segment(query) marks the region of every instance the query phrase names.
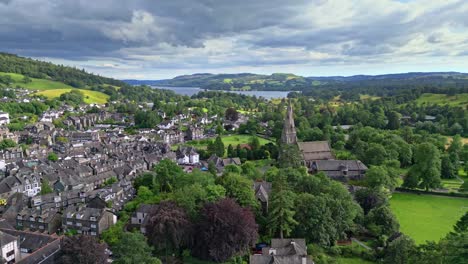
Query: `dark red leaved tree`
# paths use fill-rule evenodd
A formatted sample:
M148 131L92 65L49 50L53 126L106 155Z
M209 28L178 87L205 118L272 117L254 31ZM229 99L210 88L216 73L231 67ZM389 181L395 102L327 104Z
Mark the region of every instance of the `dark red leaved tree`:
M228 260L235 255L240 255L246 253L249 249L256 242L258 235L258 225L256 224L254 215L250 209L243 208L237 204L233 199L224 199L214 203L207 203L201 211L200 219L195 228L194 245L191 252L198 258L219 262L223 262Z
M95 237L84 235L78 235L76 236L66 236L62 239L61 243L62 253L62 262L65 264L102 264L107 263L108 256L105 251L107 245L98 241Z
M174 203L170 201L163 201L156 206L149 214L149 220L145 226L147 231L146 234L150 243L154 245L158 250L173 251L176 253L182 247L188 243L192 228L192 224L185 210Z

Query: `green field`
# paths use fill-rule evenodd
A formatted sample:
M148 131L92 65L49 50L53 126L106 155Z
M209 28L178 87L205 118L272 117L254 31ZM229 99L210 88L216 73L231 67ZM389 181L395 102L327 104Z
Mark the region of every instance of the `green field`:
M451 106L464 106L468 105L468 93L463 93L451 96L443 94L442 94L423 93L417 100L416 98L416 103L419 104L434 104L443 105L447 104Z
M11 85L14 87L19 86L27 89L36 90L64 89L66 88L70 89L74 87L72 87L63 83L55 81L43 79L30 78L32 81L28 83L25 83L21 80L23 80L24 76L20 74L0 72L0 75L9 75L14 81L15 82Z
M81 91L84 95L84 101L89 104L92 103L102 104L106 103L109 97L109 96L101 92L88 90L80 89L75 89ZM51 90L48 90L40 91L34 94L45 96L49 98L54 98L58 97L62 94L68 92L69 92L73 89L55 89Z
M222 140L224 144L226 147L230 144L234 146L234 147L238 145L239 144L248 144L252 136L248 135L231 135L229 136L222 136ZM268 143L271 143L272 141L262 138L258 137L259 141L260 141L260 145L264 145Z
M227 149L229 145L230 143L235 149L238 144L248 144L252 136L248 135L226 135L221 137L225 147ZM208 144L208 140L210 140L204 139L203 140L199 140L189 141L184 144L189 145L193 146L198 149L206 149ZM258 137L260 144L260 145L264 145L268 143L273 143L273 141L259 137ZM178 149L179 144L177 144L170 147L174 150ZM215 141L215 138L212 138L211 141ZM225 155L227 154L226 152Z
M371 101L380 99L382 97L377 96L374 96L366 94L360 94L360 100L371 100Z
M400 223L400 230L411 237L419 244L423 243L427 240L436 241L443 237L452 230L453 226L468 209L468 199L464 198L460 198L428 195L421 195L405 193L394 193L390 201L391 208L397 217Z
M43 79L30 78L32 82L26 83L23 82L24 75L13 73L8 73L0 72L0 75L9 75L14 81L12 85L14 87L18 86L26 89L35 90L40 90L36 94L45 96L49 98L55 98L66 92L68 92L75 88L63 83L55 81ZM109 96L101 92L82 89L77 89L84 93L86 103L94 103L103 104L108 101Z

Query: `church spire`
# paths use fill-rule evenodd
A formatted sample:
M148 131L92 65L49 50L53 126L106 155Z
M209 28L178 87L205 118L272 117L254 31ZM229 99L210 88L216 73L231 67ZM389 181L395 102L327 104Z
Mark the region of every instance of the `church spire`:
M297 143L297 139L295 126L294 122L293 111L292 106L290 100L288 100L288 104L287 111L281 138L281 142L285 144L295 144Z

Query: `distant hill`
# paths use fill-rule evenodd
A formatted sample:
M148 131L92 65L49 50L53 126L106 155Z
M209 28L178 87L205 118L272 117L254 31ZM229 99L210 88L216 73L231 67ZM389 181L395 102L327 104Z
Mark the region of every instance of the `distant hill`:
M421 84L429 86L442 87L446 85L451 86L468 85L468 74L456 72L415 72L411 73L388 74L382 75L358 75L346 77L342 76L320 77L304 77L291 74L277 73L269 75L264 75L247 73L233 74L214 74L204 73L179 76L172 79L160 80L124 80L124 82L134 85L139 85L141 84L159 86L199 87L204 89L219 90L271 90L286 91L290 90L301 91L306 91L321 87L342 88L357 86L370 87L376 87L387 85L399 87L406 85L413 87Z

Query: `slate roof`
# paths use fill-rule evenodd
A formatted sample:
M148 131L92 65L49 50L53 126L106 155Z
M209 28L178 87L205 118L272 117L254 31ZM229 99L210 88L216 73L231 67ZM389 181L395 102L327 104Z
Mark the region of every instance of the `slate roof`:
M14 236L4 232L0 231L0 248L16 240L17 238Z
M329 145L328 141L312 141L308 142L298 142L299 149L303 155L303 159L306 161L315 160L319 160L334 159L334 157L331 151L330 145Z
M357 160L317 160L313 162L317 165L317 170L322 171L340 171L344 169L346 169L349 171L357 171L366 170L368 169L366 165L364 165L361 161Z
M266 247L262 249L262 255L250 255L250 263L253 264L304 264L303 260L305 259L307 264L312 264L313 262L311 258L307 256L307 248L306 244L305 239L272 239L271 243L271 247ZM270 250L275 252L274 254L270 254Z
M268 202L269 196L270 193L272 188L272 184L270 182L262 181L260 182L254 182L254 186L255 196L263 202Z

